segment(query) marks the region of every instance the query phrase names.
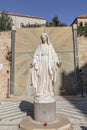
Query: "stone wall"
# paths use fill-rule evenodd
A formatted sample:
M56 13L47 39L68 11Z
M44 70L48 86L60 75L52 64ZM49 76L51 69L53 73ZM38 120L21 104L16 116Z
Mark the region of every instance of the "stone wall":
M82 79L82 85L84 89L84 93L87 93L87 37L81 36L79 37L78 38L78 50L79 62L80 76Z
M6 56L8 51L10 51L11 45L11 32L0 32L0 97L3 96L1 97L6 97L7 95L7 90L8 78L10 78L10 64L8 60L6 60Z
M17 29L16 32L16 43L15 50L16 48L15 55L15 80L14 85L15 83L14 90L15 95L29 95L29 96L33 95L34 90L31 88L30 83L30 64L32 61L32 57L37 46L38 46L40 39L40 37L41 33L46 32L49 36L50 40L52 43L62 63L61 69L60 67L58 77L56 84L55 85L55 94L58 95L65 93L63 94L74 94L74 86L75 82L74 73L74 58L73 45L72 28L70 27L63 27L61 28L37 28L21 29ZM6 60L6 56L8 51L8 47L10 50L11 46L11 32L0 32L0 96L5 97L6 97L7 91L7 79L10 78L10 62ZM82 78L82 84L84 87L84 92L86 92L87 90L87 38L83 36L79 37L78 38L78 49L79 63L79 67L81 70L80 75Z

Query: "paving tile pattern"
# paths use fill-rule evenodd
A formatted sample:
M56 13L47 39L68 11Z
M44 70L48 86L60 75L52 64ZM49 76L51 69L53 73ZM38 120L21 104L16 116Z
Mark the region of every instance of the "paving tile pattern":
M1 102L0 105L0 130L17 130L18 126L20 122L23 118L24 116L28 115L33 116L33 104L32 102L24 101L12 101L14 102L10 101L12 102ZM87 130L87 100L81 100L81 101L72 100L70 101L66 100L64 101L56 101L56 111L57 115L60 114L62 114L68 117L69 121L70 121L72 126L72 130Z

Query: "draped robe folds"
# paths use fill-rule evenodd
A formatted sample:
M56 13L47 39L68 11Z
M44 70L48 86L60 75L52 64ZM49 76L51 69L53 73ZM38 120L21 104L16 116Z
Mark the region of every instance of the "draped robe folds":
M31 77L32 81L32 86L36 89L36 93L35 97L36 95L35 99L39 102L47 101L50 100L50 102L54 100L54 95L53 88L55 81L56 83L57 72L58 68L57 63L59 64L59 60L57 55L51 43L50 44L46 43L43 44L41 43L36 50L33 58L33 68L31 69L32 79Z

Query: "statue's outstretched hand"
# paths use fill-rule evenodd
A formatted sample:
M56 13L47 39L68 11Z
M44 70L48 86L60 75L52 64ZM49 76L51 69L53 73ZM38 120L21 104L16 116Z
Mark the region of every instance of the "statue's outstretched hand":
M30 67L30 68L34 68L32 67L34 66L31 62Z
M61 63L57 63L57 65L60 69L62 63L60 62Z

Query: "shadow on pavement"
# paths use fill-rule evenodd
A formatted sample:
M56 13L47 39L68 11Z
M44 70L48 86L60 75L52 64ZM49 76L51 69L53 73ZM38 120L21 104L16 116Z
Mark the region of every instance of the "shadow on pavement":
M26 113L27 116L31 116L33 118L34 117L33 113L34 115L34 107L33 103L26 101L21 101L20 105L19 106L20 110Z
M83 126L81 126L82 130L87 130L87 127Z

